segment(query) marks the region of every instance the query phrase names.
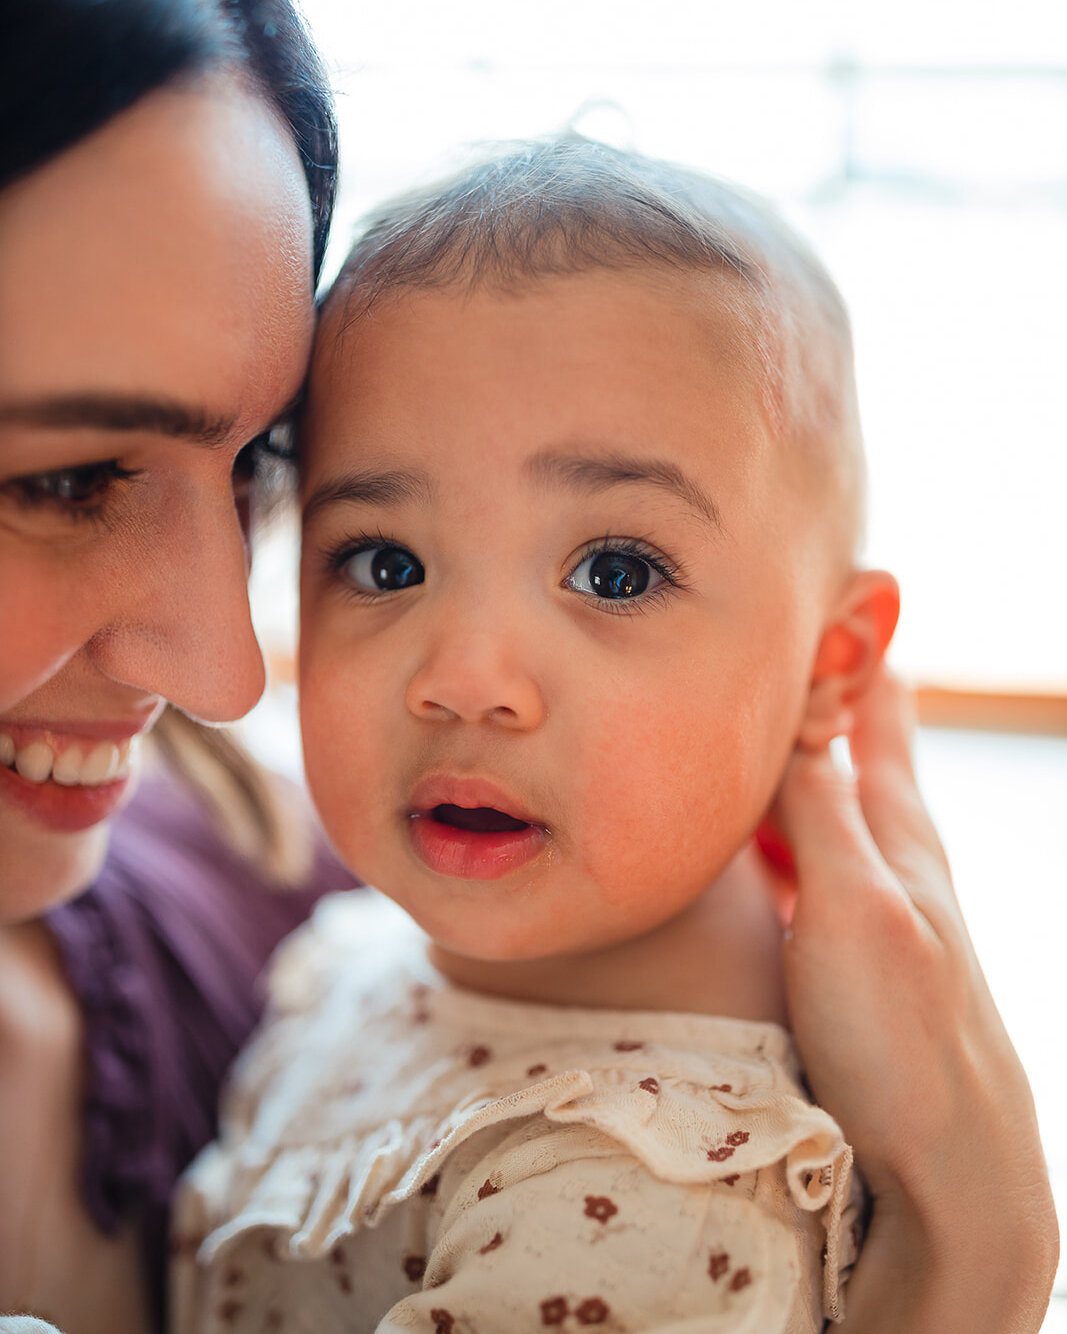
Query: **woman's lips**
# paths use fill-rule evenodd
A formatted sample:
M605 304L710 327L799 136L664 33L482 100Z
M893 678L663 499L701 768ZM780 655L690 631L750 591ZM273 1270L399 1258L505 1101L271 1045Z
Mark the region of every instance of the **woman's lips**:
M0 720L0 798L46 828L58 832L79 832L109 818L123 802L138 767L140 735L155 719L158 709L135 719L58 723Z
M527 864L539 855L549 840L548 829L494 784L476 778L435 778L422 783L415 789L407 822L414 854L431 870L444 876L493 881Z
M21 811L43 827L56 832L79 832L108 819L121 805L130 786L132 773L113 781L94 786L62 786L54 781L34 782L21 776L13 769L0 766L0 798Z

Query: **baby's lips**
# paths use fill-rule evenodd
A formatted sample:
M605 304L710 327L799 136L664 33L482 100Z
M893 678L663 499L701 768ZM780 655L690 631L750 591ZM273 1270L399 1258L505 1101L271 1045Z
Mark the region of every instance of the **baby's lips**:
M794 883L797 878L796 863L790 846L777 826L768 818L763 821L756 830L755 840L762 854L773 870Z
M407 812L409 816L432 816L437 807L448 806L470 809L483 808L501 813L521 823L543 827L533 814L519 801L494 782L476 776L440 774L430 777L417 784L411 796Z

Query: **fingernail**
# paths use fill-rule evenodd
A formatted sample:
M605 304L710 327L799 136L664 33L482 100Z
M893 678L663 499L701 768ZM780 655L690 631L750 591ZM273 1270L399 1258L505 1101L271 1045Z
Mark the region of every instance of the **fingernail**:
M840 735L831 739L829 746L829 752L834 768L840 773L851 778L855 778L855 771L851 755L849 740L846 735Z

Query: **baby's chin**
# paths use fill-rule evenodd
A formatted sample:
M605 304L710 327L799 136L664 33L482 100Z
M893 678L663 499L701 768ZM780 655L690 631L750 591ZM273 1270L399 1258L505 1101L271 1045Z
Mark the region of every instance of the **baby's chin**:
M502 914L498 917L491 909L470 913L470 921L459 922L447 910L426 912L397 898L396 902L407 912L427 937L432 954L461 967L505 969L510 965L535 966L572 955L583 954L596 946L535 921L524 920L521 915Z
M675 918L677 912L663 915L651 921L612 921L610 907L602 905L591 921L561 922L556 914L522 914L502 913L495 921L493 912L485 912L468 924L436 919L434 914L420 913L401 903L429 938L432 954L460 969L465 968L533 974L561 966L581 966L581 962L609 956L613 951L645 940ZM686 902L679 911L690 907Z
M462 966L530 970L578 961L607 962L607 956L634 946L641 955L664 929L672 934L721 884L731 883L741 872L741 854L727 857L722 867L713 858L666 880L620 876L620 887L609 893L597 878L564 880L553 867L545 878L537 874L493 881L462 881L430 894L422 884L393 882L394 892L385 887L390 879L366 878L409 915L442 955Z
M474 925L468 930L457 928L455 923L441 923L425 916L417 915L406 909L428 937L434 951L442 957L472 965L501 966L512 964L534 964L586 952L587 947L564 940L559 934L539 931L520 925Z

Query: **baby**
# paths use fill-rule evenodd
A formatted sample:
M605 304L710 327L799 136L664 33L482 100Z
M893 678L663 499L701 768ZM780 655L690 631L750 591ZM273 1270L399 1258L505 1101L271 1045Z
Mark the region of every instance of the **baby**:
M809 1100L788 1031L780 966L782 914L754 842L794 747L826 747L882 657L896 623L897 590L888 574L857 568L864 476L846 311L828 276L798 240L761 203L683 169L572 138L519 147L376 214L324 306L301 439L303 530L300 686L307 780L341 857L415 919L380 901L333 899L284 947L272 971L272 1015L234 1073L221 1140L194 1165L178 1210L176 1331L401 1331L486 1334L601 1325L615 1331L816 1331L842 1314L842 1285L860 1236L861 1196L839 1126Z

